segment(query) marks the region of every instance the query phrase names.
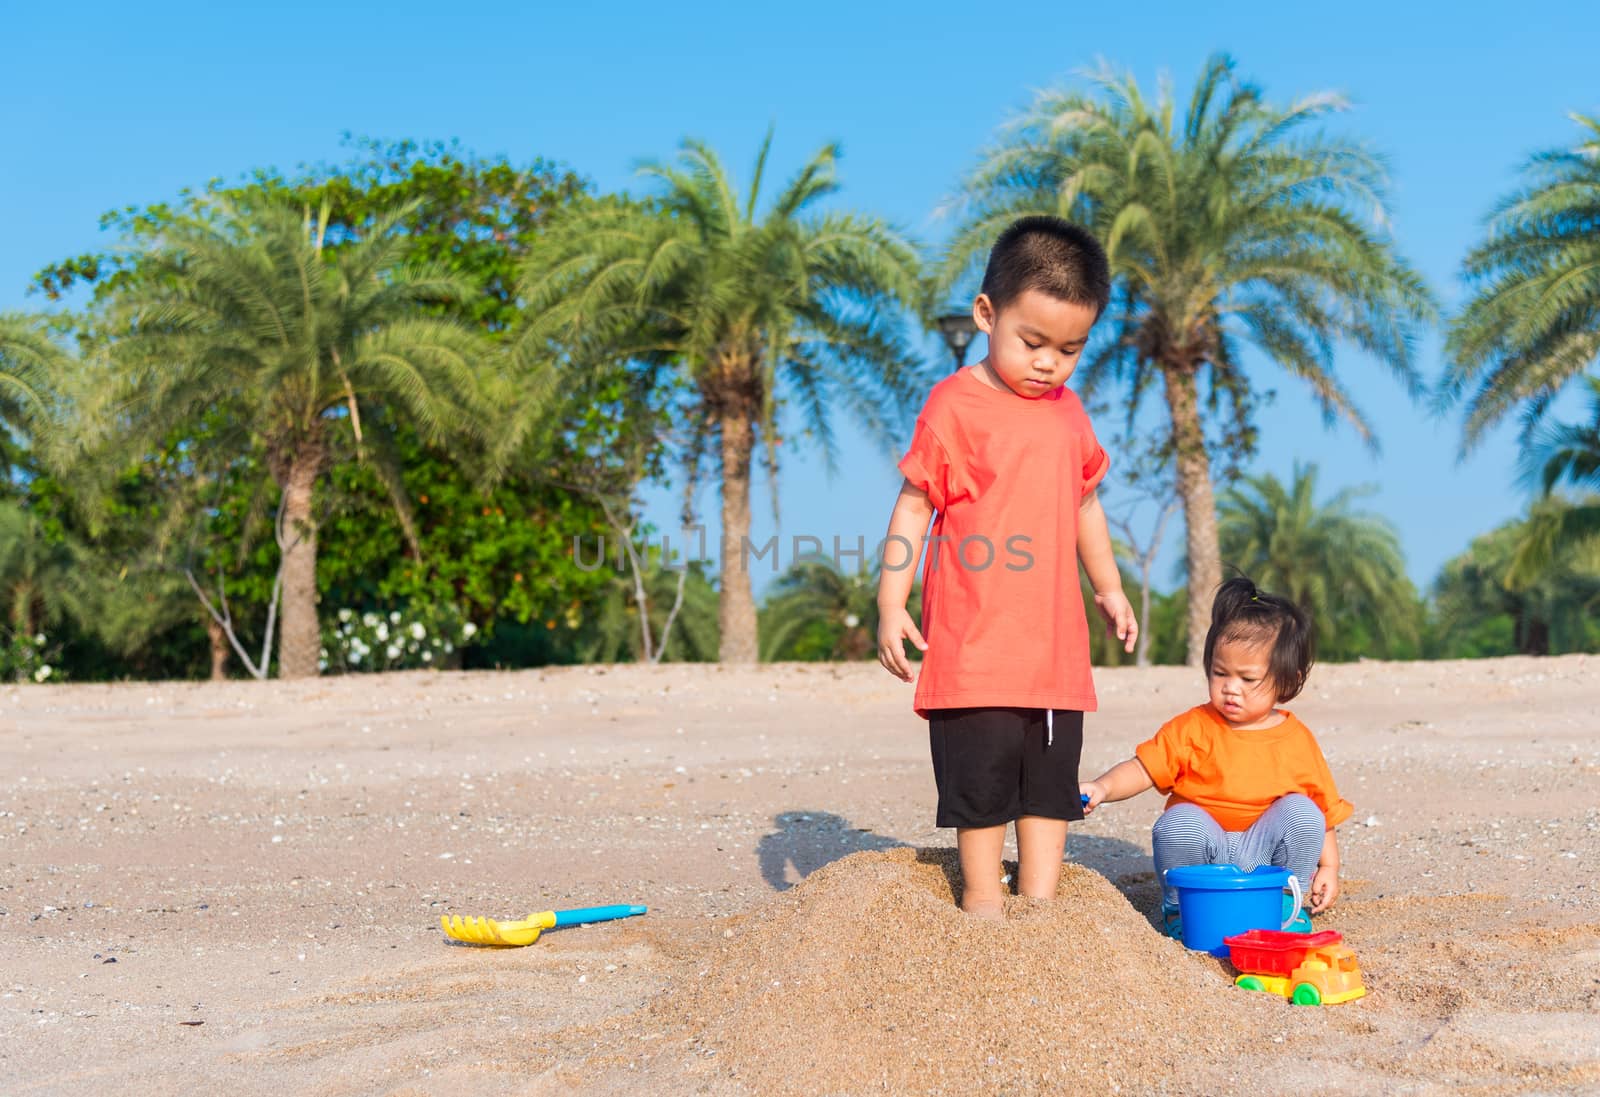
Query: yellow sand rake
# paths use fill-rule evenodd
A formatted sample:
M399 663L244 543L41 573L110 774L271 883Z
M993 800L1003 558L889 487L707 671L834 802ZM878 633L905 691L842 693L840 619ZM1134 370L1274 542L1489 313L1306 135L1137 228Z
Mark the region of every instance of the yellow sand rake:
M508 947L519 947L533 944L545 929L618 919L647 913L647 906L622 904L609 906L534 913L521 920L501 921L485 917L439 916L442 931L453 939L472 944Z

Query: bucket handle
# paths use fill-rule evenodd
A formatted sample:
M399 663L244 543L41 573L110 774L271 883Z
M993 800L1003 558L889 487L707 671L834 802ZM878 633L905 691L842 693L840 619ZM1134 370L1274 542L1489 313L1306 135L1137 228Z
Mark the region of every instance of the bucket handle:
M1286 931L1299 915L1303 899L1302 891L1297 877L1291 873L1288 877L1288 884L1292 891L1294 900L1291 915L1283 923L1280 929Z

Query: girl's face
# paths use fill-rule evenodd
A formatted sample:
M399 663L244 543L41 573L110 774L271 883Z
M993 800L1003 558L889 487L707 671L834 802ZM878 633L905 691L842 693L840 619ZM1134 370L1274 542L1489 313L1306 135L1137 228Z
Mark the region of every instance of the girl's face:
M1209 693L1211 702L1229 725L1238 729L1249 729L1260 725L1272 715L1277 701L1277 687L1270 674L1270 659L1274 636L1255 641L1220 640L1215 644L1212 663L1209 672Z

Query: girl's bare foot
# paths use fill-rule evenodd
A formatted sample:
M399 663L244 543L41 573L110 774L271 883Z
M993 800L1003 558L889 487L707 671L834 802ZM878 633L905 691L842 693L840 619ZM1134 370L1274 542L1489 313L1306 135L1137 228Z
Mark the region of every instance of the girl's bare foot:
M981 919L995 921L1004 921L1003 900L999 897L987 898L974 896L970 898L964 896L960 907L965 913Z

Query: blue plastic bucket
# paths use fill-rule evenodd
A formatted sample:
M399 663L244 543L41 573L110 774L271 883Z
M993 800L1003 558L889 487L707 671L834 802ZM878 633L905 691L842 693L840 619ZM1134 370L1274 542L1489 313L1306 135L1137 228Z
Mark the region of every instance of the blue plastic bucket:
M1166 870L1166 883L1178 890L1183 945L1191 949L1206 951L1221 958L1229 955L1223 938L1255 929L1274 930L1286 929L1288 924L1283 917L1283 891L1287 886L1294 892L1296 910L1301 902L1298 880L1284 868L1262 866L1248 873L1231 864L1185 866Z

